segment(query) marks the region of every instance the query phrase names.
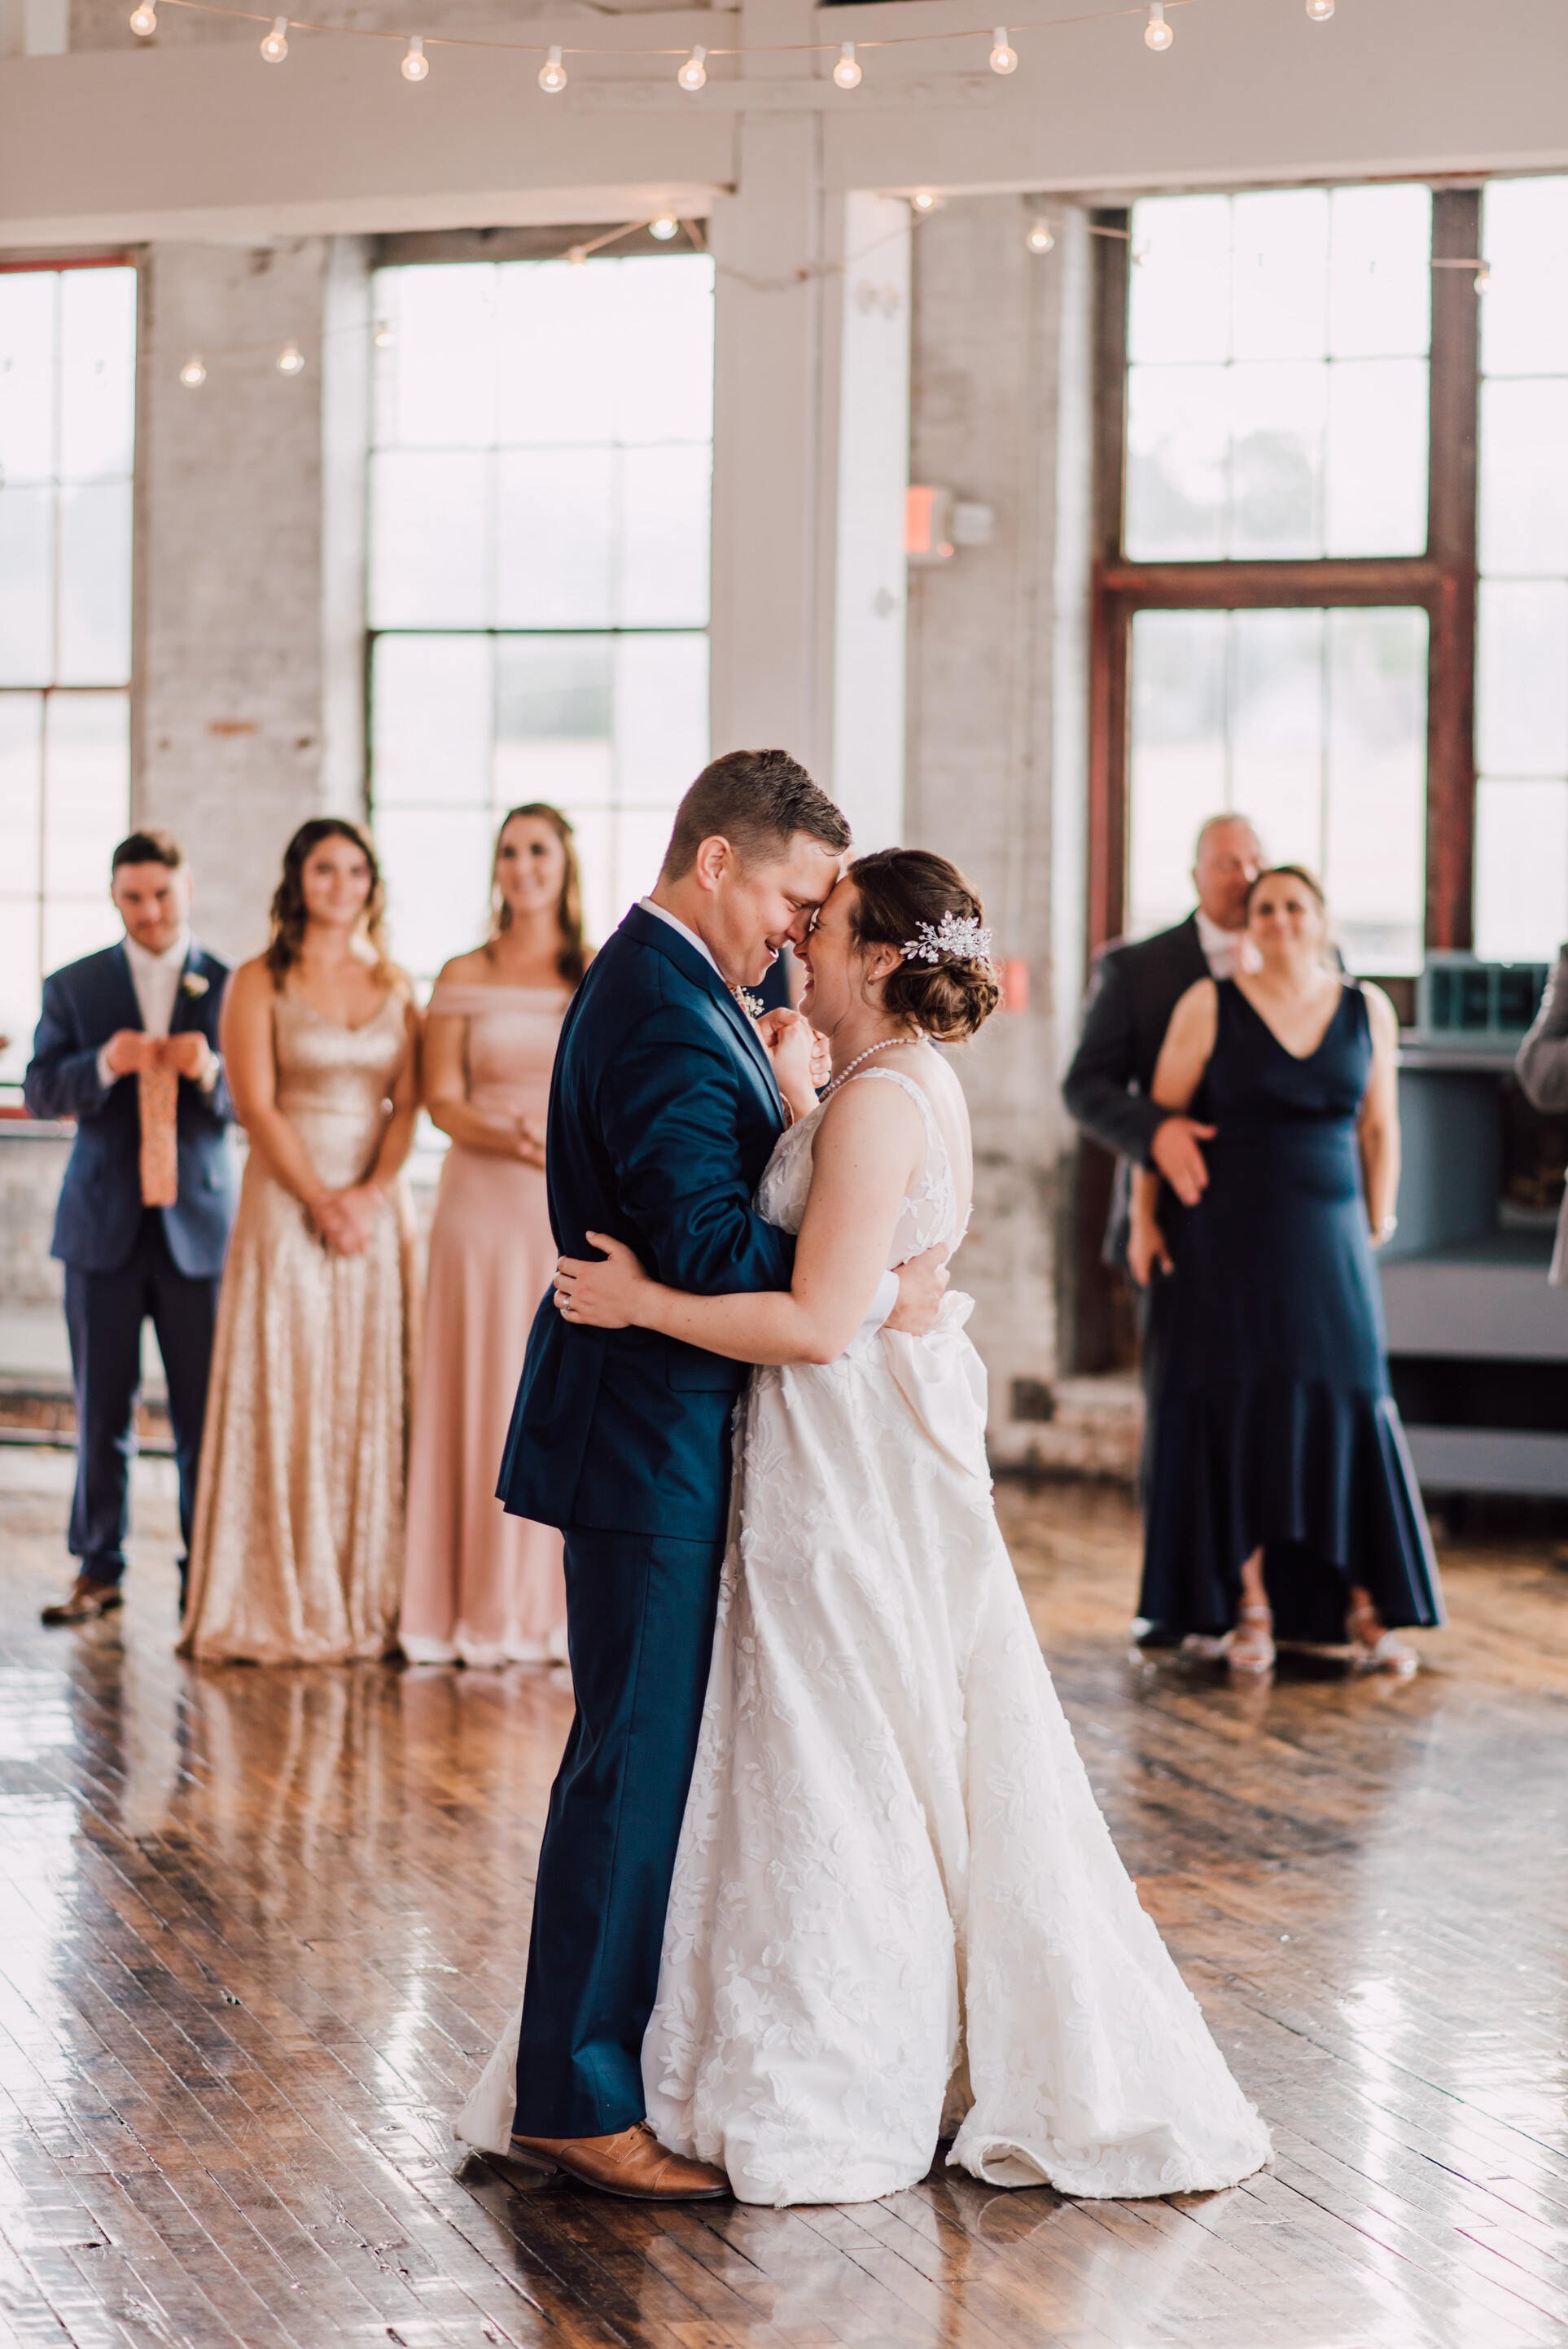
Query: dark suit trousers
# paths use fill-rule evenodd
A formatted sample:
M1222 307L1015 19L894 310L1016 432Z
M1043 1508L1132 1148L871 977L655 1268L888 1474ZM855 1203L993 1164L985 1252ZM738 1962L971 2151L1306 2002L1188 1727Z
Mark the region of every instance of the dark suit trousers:
M191 1277L181 1272L170 1256L160 1213L145 1212L132 1254L125 1265L110 1272L66 1266L65 1305L70 1341L77 1423L77 1469L67 1544L87 1576L97 1583L117 1584L125 1571L124 1546L129 1520L129 1473L134 1450L133 1416L139 1381L141 1324L151 1318L163 1362L177 1461L182 1542L189 1548L220 1282L219 1277Z
M709 1671L723 1542L694 1542L649 1534L569 1528L564 1536L569 1644L577 1712L552 1794L539 1865L519 2053L516 2131L534 2137L593 2137L624 2129L645 2116L640 2047L655 1996L667 1901Z

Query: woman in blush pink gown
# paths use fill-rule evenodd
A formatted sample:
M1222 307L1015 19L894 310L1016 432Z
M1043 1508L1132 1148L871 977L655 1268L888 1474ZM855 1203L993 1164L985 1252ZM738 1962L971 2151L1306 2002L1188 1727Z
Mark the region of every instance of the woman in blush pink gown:
M450 1137L429 1244L424 1350L414 1410L400 1644L409 1661L493 1667L511 1661L549 1662L564 1656L564 1594L560 1533L505 1514L494 1490L530 1325L556 1261L543 1174L545 1115L555 1046L566 1004L585 966L578 865L570 823L555 809L537 802L511 812L498 834L492 877L493 933L485 946L446 965L430 999L424 1040L425 1102L433 1122Z

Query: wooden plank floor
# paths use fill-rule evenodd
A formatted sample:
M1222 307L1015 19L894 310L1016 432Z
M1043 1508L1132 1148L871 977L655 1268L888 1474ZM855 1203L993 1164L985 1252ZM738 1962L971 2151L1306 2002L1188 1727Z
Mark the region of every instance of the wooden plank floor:
M877 2206L777 2213L727 2207L657 2212L521 2183L454 2151L448 2121L517 1990L542 1808L569 1709L562 1689L527 1672L191 1671L173 1660L172 1511L166 1463L139 1471L140 1557L126 1613L85 1634L41 1631L36 1607L59 1585L67 1459L13 1450L0 1462L0 2338L29 2344L562 2344L658 2349L1502 2349L1568 2340L1568 2136L1563 2045L1568 1994L1568 1575L1542 1547L1447 1556L1455 1630L1428 1648L1435 1669L1403 1688L1302 1668L1246 1692L1127 1656L1135 1528L1119 1498L1063 1489L1003 1499L1028 1598L1120 1848L1278 2143L1272 2169L1230 2194L1156 2203L1076 2204L944 2176Z

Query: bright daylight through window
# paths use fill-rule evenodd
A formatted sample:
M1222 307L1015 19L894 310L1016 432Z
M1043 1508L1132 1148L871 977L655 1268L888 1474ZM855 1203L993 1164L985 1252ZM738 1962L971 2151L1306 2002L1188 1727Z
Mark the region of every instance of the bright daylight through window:
M377 273L375 302L390 332L377 355L371 518L371 799L387 873L395 952L422 979L484 933L487 858L496 819L510 805L539 799L560 805L578 831L590 937L600 939L653 879L676 798L707 757L708 554L712 420L712 266L704 255L395 266Z
M104 885L112 846L128 831L136 277L129 266L0 272L0 1034L10 1040L0 1059L0 1081L19 1081L37 1014L42 973L113 940L117 928Z
M1420 963L1425 859L1428 622L1423 610L1311 602L1310 564L1331 558L1418 555L1426 549L1431 200L1426 188L1401 186L1149 200L1131 212L1125 554L1133 564L1288 561L1298 567L1291 607L1140 609L1131 628L1128 930L1139 934L1176 919L1188 901L1186 869L1195 825L1222 804L1253 815L1273 857L1305 861L1324 874L1347 961L1359 971L1409 972Z
M1485 191L1483 244L1491 281L1482 311L1480 524L1480 589L1477 682L1476 949L1485 958L1550 961L1568 931L1568 178L1498 181Z

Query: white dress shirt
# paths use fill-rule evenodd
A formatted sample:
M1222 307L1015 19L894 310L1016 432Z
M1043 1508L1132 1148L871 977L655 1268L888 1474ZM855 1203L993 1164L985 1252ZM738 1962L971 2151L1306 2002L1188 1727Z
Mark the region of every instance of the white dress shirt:
M1196 914L1199 938L1212 978L1217 981L1235 978L1239 972L1251 974L1261 966L1261 957L1243 929L1227 930L1216 923L1200 907Z
M122 941L144 1032L152 1037L167 1038L170 1032L181 980L191 943L190 930L183 930L166 950L155 954L128 936ZM106 1063L107 1043L100 1050L98 1061L98 1081L107 1089L117 1081ZM202 1086L208 1091L216 1081L217 1069L215 1060Z
M867 1315L847 1351L853 1351L880 1331L898 1304L898 1278L896 1271L889 1270L882 1277ZM707 944L689 926L649 897L638 901L642 910L666 923L705 958L723 980L723 975Z
M704 940L684 922L649 897L638 901L640 909L668 925L690 945L723 979L723 976L711 951Z

